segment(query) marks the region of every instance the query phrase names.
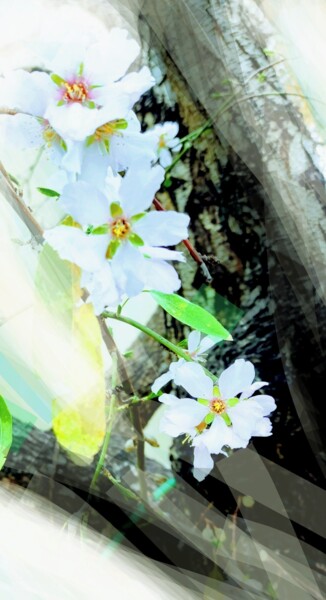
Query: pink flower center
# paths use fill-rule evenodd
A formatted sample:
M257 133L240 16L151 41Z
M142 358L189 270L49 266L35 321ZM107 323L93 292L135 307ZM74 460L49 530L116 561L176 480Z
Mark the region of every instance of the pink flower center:
M89 97L89 89L87 84L82 80L78 80L80 81L75 81L70 83L65 81L64 86L65 91L61 99L67 102L75 102L82 103L86 101Z

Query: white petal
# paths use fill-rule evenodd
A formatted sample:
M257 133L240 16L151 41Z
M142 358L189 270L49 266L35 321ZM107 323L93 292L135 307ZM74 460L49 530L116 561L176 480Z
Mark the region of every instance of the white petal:
M111 166L117 172L129 169L135 161L135 157L140 158L143 162L150 163L155 160L155 154L151 146L142 133L129 133L127 129L122 132L121 135L117 134L111 136L110 143L110 150L108 154Z
M173 158L171 152L166 148L162 148L159 153L159 161L162 166L162 167L166 168L172 164Z
M221 417L216 416L209 429L206 430L201 434L193 440L193 446L205 446L210 453L215 454L219 454L224 445L229 445L230 437L229 432L229 428Z
M175 261L186 262L185 255L181 252L172 250L164 248L154 247L143 245L141 248L143 254L152 258L156 259Z
M168 394L164 393L157 399L164 404L171 406L177 406L179 402L180 399L176 396L172 394Z
M40 148L46 144L42 134L43 132L43 127L36 118L28 115L20 114L12 116L2 116L1 123L2 136L5 144L9 144L19 149L23 150L31 148Z
M168 371L157 378L156 378L151 388L152 392L156 393L172 379L172 372Z
M143 257L137 249L127 242L122 244L111 261L114 278L120 292L127 294L127 296L132 297L138 295L144 288L144 263L146 259Z
M87 235L82 231L74 227L63 226L59 226L51 230L45 231L44 236L45 240L57 251L61 258L71 261L85 270L92 271L102 268L106 260L105 256L107 247L109 242L108 236L98 235Z
M134 72L130 73L124 77L118 82L114 84L116 91L121 94L125 95L128 99L129 108L130 110L133 106L145 92L146 92L155 84L155 80L151 74L150 70L146 67L144 67L138 72Z
M58 201L58 205L64 209L67 213L73 217L75 221L82 225L102 225L108 222L110 218L109 204L107 199L102 193L87 182L80 181L66 185Z
M175 268L163 261L144 258L145 261L143 265L144 287L148 290L154 290L169 294L173 293L179 289L181 285L181 282Z
M121 301L121 297L115 283L110 263L106 261L105 265L99 270L94 273L91 273L85 276L85 270L83 273L83 283L80 285L86 286L90 294L88 300L88 302L92 303L94 308L95 314L101 314L107 306L110 310L115 310Z
M152 204L155 194L159 189L164 179L164 170L159 166L151 168L148 162L137 162L132 165L123 179L120 189L120 193L122 201L122 205L127 215L131 216L146 210ZM161 244L152 244L156 246ZM142 218L139 223L144 220Z
M64 139L68 138L74 141L84 141L88 136L92 135L99 126L110 120L123 116L121 107L114 111L110 106L110 113L108 114L102 110L92 109L78 103L72 103L61 106L54 104L49 105L44 116L49 121L52 126Z
M168 404L168 406L164 415L164 424L171 423L177 432L176 435L180 435L184 433L187 433L202 422L207 413L207 408L201 404L190 398L176 398L174 395L164 394L158 399L162 402Z
M193 474L195 478L199 481L203 481L213 468L214 464L213 460L210 454L205 445L199 445L194 448L194 463Z
M62 160L62 167L71 173L80 174L82 169L83 156L84 152L84 146L83 142L73 142L67 139L67 151L64 156Z
M151 211L136 223L134 227L135 232L143 239L146 245L155 246L169 246L177 244L188 237L188 233L187 229L189 224L190 219L188 215L182 213L178 213L174 211Z
M235 396L249 387L250 387L255 375L255 370L253 365L250 361L246 361L243 359L237 359L231 366L224 370L219 378L218 384L222 399L228 399Z
M252 384L249 388L245 390L241 393L240 398L241 400L245 398L250 398L256 390L258 390L262 387L269 384L267 383L269 382L259 381L261 382L256 382Z
M189 334L188 339L188 351L192 354L196 352L199 346L200 342L201 335L199 331L194 330Z
M272 425L271 420L265 417L257 422L252 432L252 436L256 436L265 437L272 435Z
M129 38L128 31L120 28L112 28L109 32L106 40L94 44L88 48L85 59L85 74L92 77L92 84L101 84L118 80L123 76L139 54L140 50L139 44L133 39Z
M221 341L221 339L216 337L216 338L211 337L209 336L205 336L201 341L198 349L197 354L200 355L204 353L212 347Z
M185 362L178 369L174 379L176 385L181 385L189 394L195 398L204 398L210 400L213 396L213 381L206 375L202 366L194 362Z
M228 408L227 412L232 422L232 428L235 434L248 443L252 436L252 432L256 424L263 416L263 412L256 402L250 400L240 401L240 402L232 408Z
M35 72L29 73L23 70L17 70L8 74L4 79L0 79L1 91L1 105L10 108L15 109L37 116L43 117L47 107L52 98L55 93L55 86L47 73Z
M276 409L276 405L275 401L273 397L268 395L256 395L252 397L251 396L251 400L256 402L256 403L262 411L264 416L268 415Z

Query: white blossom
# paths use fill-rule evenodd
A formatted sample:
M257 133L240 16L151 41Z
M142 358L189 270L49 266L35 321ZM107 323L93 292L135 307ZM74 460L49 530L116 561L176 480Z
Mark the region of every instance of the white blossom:
M51 74L40 72L13 71L0 81L0 89L1 105L47 120L58 135L65 140L83 141L103 125L125 118L137 100L155 83L148 68L144 67L139 71L126 74L126 72L139 54L140 48L137 42L129 38L126 30L114 28L108 34L106 39L90 45L74 43L61 45L50 65Z
M61 257L77 264L91 275L87 276L91 300L99 313L106 306L113 306L124 294L129 297L137 295L144 289L156 289L170 294L180 287L180 281L174 268L165 261L172 260L184 261L183 253L168 249L162 246L173 246L187 237L188 216L174 211L157 212L148 210L152 202L154 195L164 178L164 171L159 165L151 169L147 163L135 163L123 178L119 175L114 175L110 169L103 189L96 188L87 182L81 181L66 185L58 202L59 207L74 219L76 227L60 225L45 233L45 238L58 252ZM114 288L113 298L109 291ZM114 286L110 285L113 277Z
M193 360L201 363L205 361L205 353L217 343L220 341L220 338L207 336L202 337L200 331L192 331L189 335L187 341L187 349L186 351ZM170 364L168 371L164 373L155 380L151 388L154 393L156 393L171 380L177 385L182 385L182 368L186 361L186 360L182 358L177 361ZM179 371L181 374L181 382L178 376Z
M173 160L172 152L178 152L181 150L182 146L178 137L177 136L179 129L178 123L174 122L164 122L166 123L156 125L151 129L147 130L144 135L155 151L157 159L163 168L170 166Z
M253 395L256 391L268 383L264 382L253 383L255 375L254 365L249 361L238 359L219 376L216 386L200 364L187 362L178 371L178 382L192 397L180 399L171 394L164 394L158 399L168 406L161 423L162 430L174 437L185 434L191 438L194 449L194 476L199 480L203 480L213 467L212 454L225 454L225 448L243 448L247 446L252 436L267 436L271 435L272 426L268 416L276 407L274 399L268 395Z

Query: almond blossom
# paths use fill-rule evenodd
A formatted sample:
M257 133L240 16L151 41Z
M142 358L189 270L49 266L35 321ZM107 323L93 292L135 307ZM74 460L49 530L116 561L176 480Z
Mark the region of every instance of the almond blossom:
M276 406L273 397L268 395L253 395L258 390L268 382L259 382L253 383L255 376L254 365L249 361L238 359L229 367L223 371L215 385L212 379L205 372L202 366L196 363L185 363L178 375L178 383L192 396L180 399L171 394L164 394L158 399L168 406L161 423L161 429L173 437L185 434L191 439L194 447L194 476L200 481L204 479L214 466L212 454L226 454L226 448L246 448L252 436L271 436L272 427L268 415L275 410Z
M205 362L205 353L217 343L221 340L221 338L206 336L202 337L200 331L192 331L189 335L187 341L187 349L186 351L193 360L200 363ZM176 385L182 385L183 371L183 366L187 364L185 359L182 358L177 361L170 364L168 371L164 373L155 380L151 388L154 393L156 393L165 385L170 381L173 380Z
M74 43L61 44L50 65L50 73L34 71L30 73L19 69L10 73L0 81L0 93L2 105L26 114L45 119L63 140L83 141L100 127L113 121L124 119L142 94L152 87L154 80L148 68L144 67L139 71L125 74L138 55L140 48L136 41L129 38L126 30L115 28L108 33L106 39L89 45Z
M75 263L90 274L83 277L87 281L91 300L98 313L106 306L113 306L124 294L130 297L137 295L144 289L155 289L169 293L179 288L180 281L174 268L165 261L170 260L185 261L182 253L163 247L173 246L187 237L188 216L174 211L157 212L148 210L155 194L164 179L164 170L159 166L152 168L145 164L135 163L123 178L119 175L114 175L110 168L104 187L100 189L82 181L66 185L57 204L75 220L75 226L60 225L46 232L44 237L58 252L61 257ZM114 282L114 303L111 296L112 277Z
M166 123L156 125L151 129L147 130L144 135L155 151L157 159L164 169L172 164L173 160L171 151L178 152L181 150L182 146L178 137L177 136L179 129L178 123L174 122L164 122Z

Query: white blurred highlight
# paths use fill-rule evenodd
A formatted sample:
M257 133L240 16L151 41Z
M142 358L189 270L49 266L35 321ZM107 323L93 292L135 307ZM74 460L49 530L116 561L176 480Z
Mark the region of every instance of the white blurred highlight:
M22 497L7 491L0 487L0 529L1 533L0 568L0 599L12 600L88 600L92 598L108 600L112 598L142 600L184 600L194 598L192 594L184 591L161 572L153 563L130 552L119 548L106 559L104 551L109 541L100 536L85 529L82 536L77 533L72 533L65 525L70 516L29 492L25 492Z

